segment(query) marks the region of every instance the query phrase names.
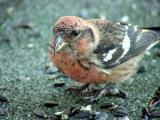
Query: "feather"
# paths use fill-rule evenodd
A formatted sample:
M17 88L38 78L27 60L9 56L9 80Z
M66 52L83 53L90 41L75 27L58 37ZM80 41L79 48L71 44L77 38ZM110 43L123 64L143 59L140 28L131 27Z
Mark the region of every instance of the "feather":
M145 28L140 28L143 29L156 31L160 31L160 27L143 27Z
M97 55L98 60L100 60L104 68L108 68L109 69L114 67L125 62L130 59L142 53L152 44L156 42L158 38L157 32L155 32L155 30L158 31L160 30L160 27L143 28L139 28L136 26L127 25L127 24L116 23L109 21L100 20L96 21L93 20L91 21L98 29L101 37L99 43L93 53Z

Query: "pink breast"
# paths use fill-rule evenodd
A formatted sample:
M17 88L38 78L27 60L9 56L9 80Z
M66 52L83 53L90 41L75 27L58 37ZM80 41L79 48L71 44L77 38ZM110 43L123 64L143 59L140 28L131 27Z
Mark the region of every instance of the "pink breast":
M76 60L71 56L65 53L60 53L62 54L54 54L56 55L51 54L50 57L55 66L66 74L67 76L73 80L75 80L79 82L86 83L99 83L104 82L103 78L102 77L101 72L100 74L94 66L89 67L91 68L90 69L86 69L76 62Z

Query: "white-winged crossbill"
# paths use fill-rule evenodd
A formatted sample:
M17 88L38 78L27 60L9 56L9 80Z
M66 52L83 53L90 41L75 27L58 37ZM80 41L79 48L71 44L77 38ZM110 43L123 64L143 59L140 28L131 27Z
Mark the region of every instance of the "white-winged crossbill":
M160 31L160 27L144 28L140 28L136 26L129 25L121 23L118 23L107 20L94 19L88 20L75 16L65 16L60 18L59 18L55 24L53 31L54 31L54 35L51 41L49 49L49 56L51 60L57 68L70 78L79 82L90 84L93 83L102 83L106 82L111 83L118 82L126 80L135 73L138 66L139 61L143 58L144 52L146 49L151 47L155 44L159 42Z

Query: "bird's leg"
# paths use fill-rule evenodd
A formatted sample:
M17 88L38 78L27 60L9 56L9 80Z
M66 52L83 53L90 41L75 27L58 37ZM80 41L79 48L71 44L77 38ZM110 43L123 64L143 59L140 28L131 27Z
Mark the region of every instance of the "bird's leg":
M126 96L126 94L120 90L118 88L116 84L112 83L108 85L99 91L98 94L94 95L96 96L86 97L82 99L87 100L91 102L95 101L106 95L111 96L115 96L125 98Z
M88 89L90 85L91 84L84 84L84 85L77 87L79 86L73 86L69 88L66 89L66 91L73 92L71 91L82 92L88 91Z

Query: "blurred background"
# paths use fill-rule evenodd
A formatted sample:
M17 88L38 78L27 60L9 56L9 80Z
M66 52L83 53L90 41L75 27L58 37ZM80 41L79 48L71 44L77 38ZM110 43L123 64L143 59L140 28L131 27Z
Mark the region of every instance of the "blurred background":
M160 0L85 0L14 0L0 0L0 120L23 120L44 119L51 120L55 119L54 113L66 109L74 104L74 98L79 96L64 93L64 89L74 84L74 83L66 78L60 78L53 72L56 70L51 64L48 58L48 45L53 34L52 31L54 23L60 16L69 15L73 15L80 16L84 18L109 19L115 21L124 22L144 27L153 26L160 26ZM130 119L139 120L142 115L141 109L145 106L147 106L149 101L153 96L155 91L158 87L160 82L160 46L158 45L152 49L151 52L147 52L145 57L139 66L142 66L140 72L130 79L134 81L126 86L122 86L124 91L128 93L128 98L126 99L105 98L94 105L95 109L99 109L98 105L105 102L115 102L124 106L128 109L129 117ZM53 100L59 103L58 106L51 108L44 106L45 100ZM36 109L41 109L45 114L40 113L43 117L38 117ZM108 120L118 119L109 114ZM61 83L58 85L55 83ZM44 117L46 114L48 117Z

